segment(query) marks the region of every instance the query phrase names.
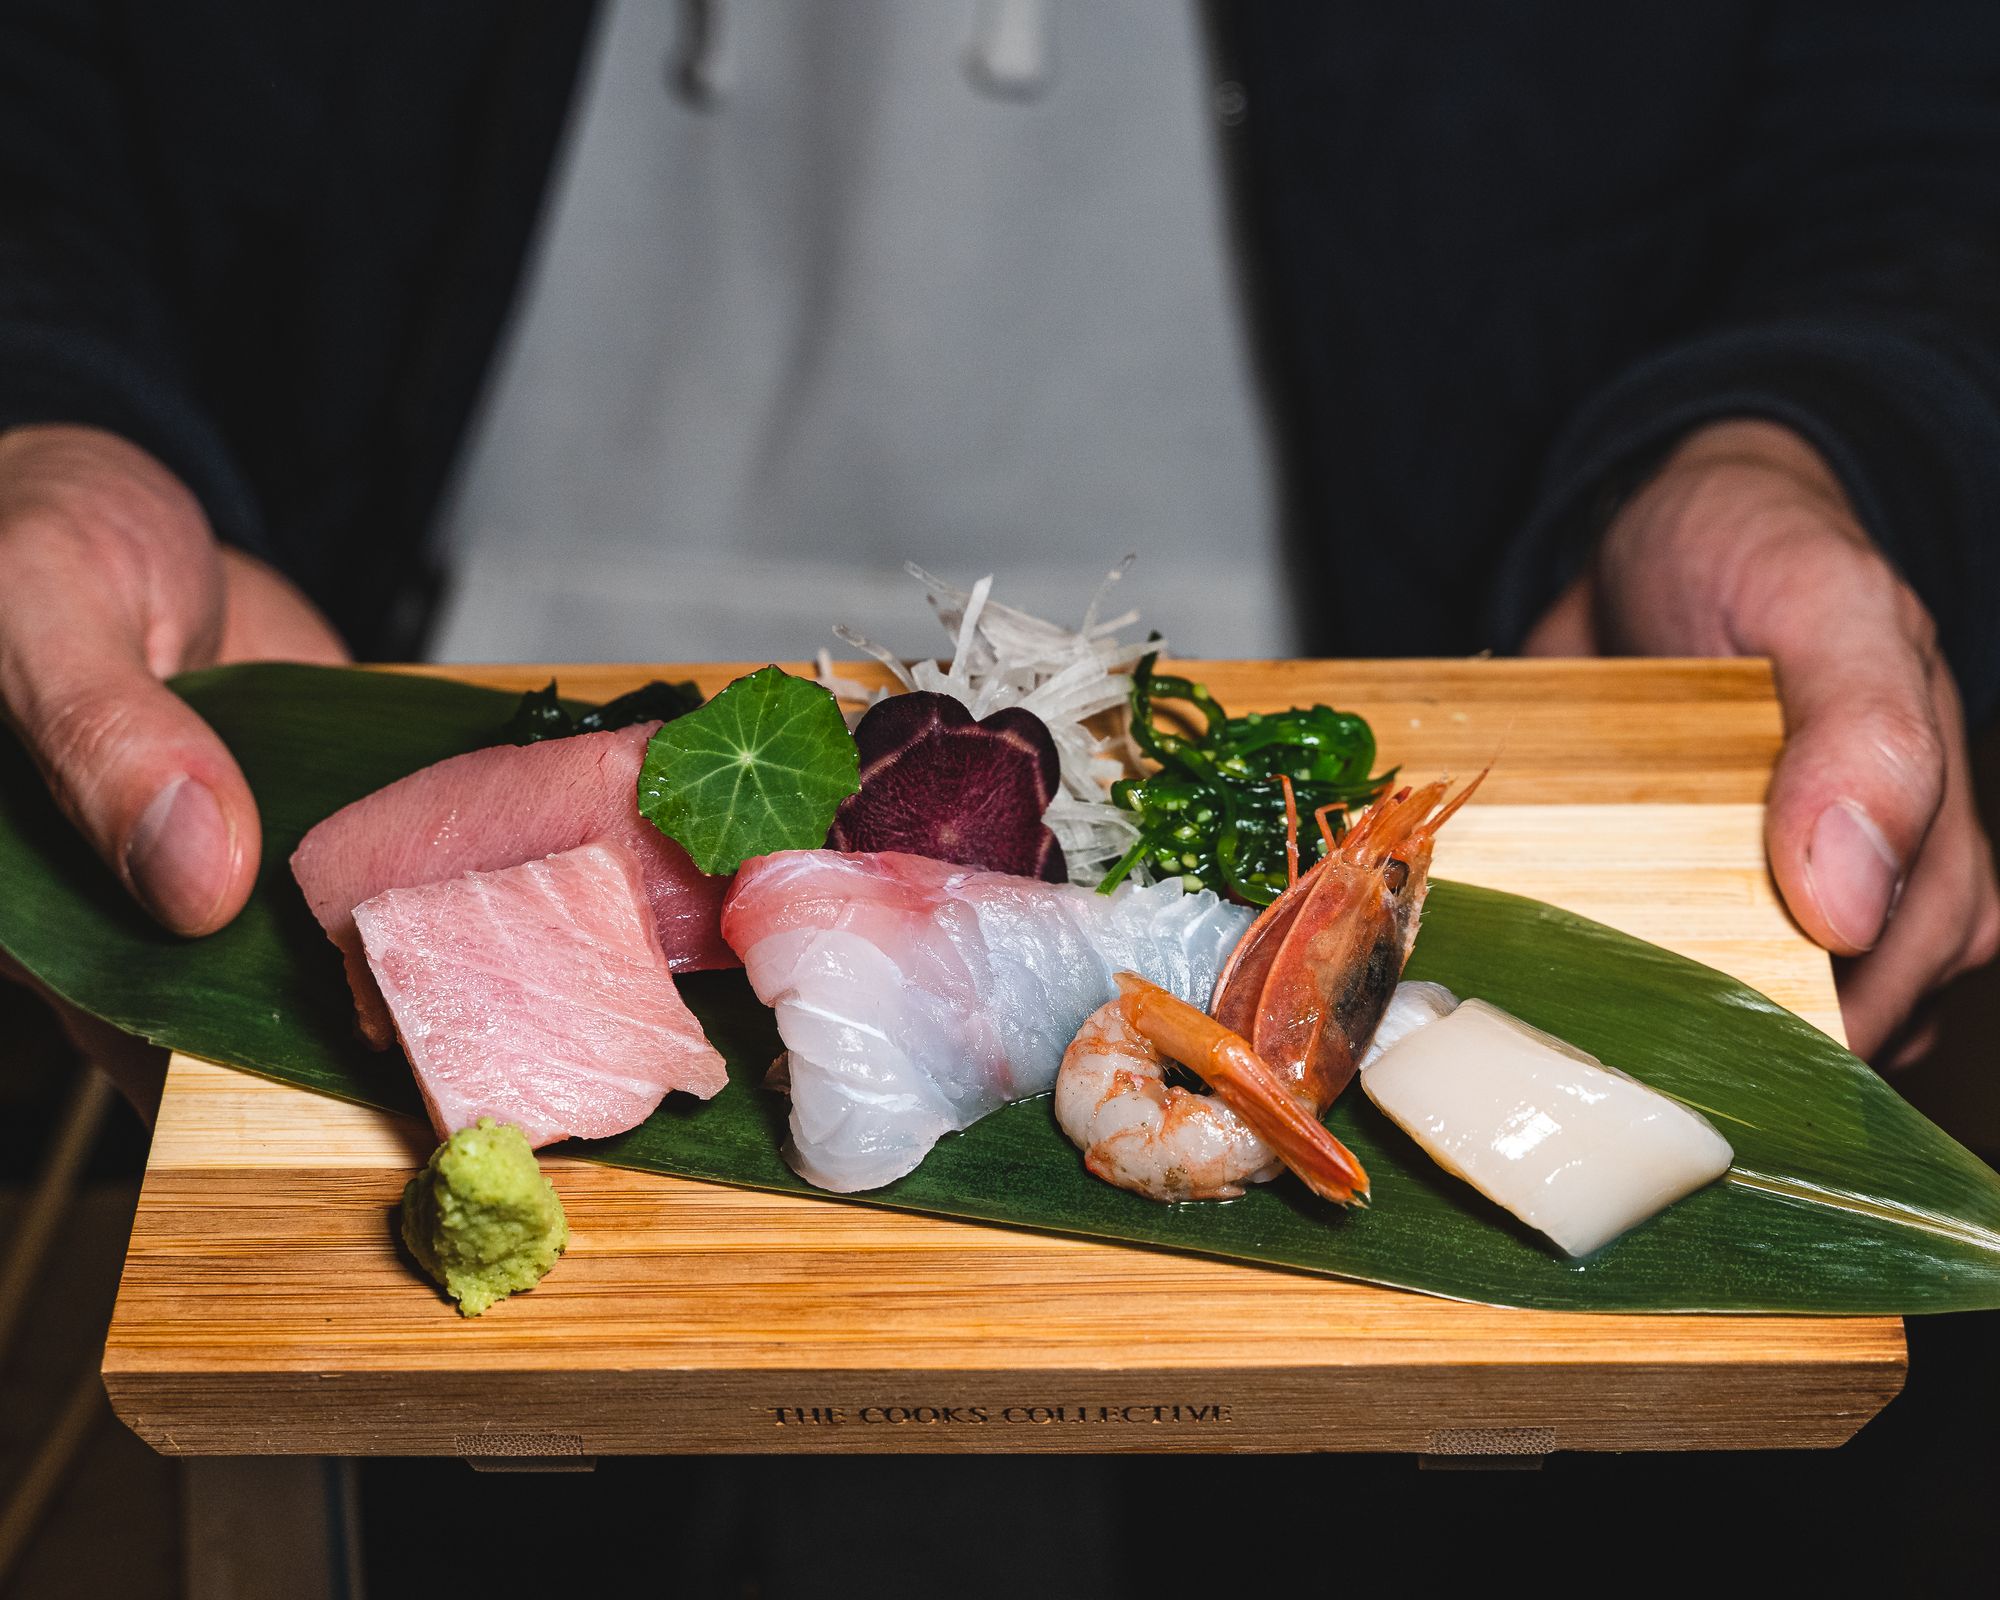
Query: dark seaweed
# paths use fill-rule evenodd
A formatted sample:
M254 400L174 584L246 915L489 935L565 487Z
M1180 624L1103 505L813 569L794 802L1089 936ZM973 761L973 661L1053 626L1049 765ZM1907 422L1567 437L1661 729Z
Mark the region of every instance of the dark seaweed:
M1156 656L1149 655L1135 668L1130 696L1132 737L1161 770L1113 785L1112 801L1135 814L1142 830L1138 840L1105 877L1100 888L1107 893L1143 861L1155 878L1179 876L1191 887L1209 887L1252 905L1268 905L1287 885L1285 798L1281 775L1291 783L1300 820L1300 867L1317 860L1324 847L1312 815L1322 807L1336 807L1336 827L1348 808L1363 804L1386 788L1394 773L1370 775L1377 751L1371 728L1360 716L1320 705L1272 713L1230 717L1204 684L1155 672ZM1183 702L1199 713L1204 726L1198 736L1178 732L1160 722L1156 708L1160 701Z
M526 692L505 727L506 742L521 745L592 732L609 731L647 722L668 722L699 708L704 700L693 682L668 683L657 679L603 704L574 713L559 697L554 678L545 688Z

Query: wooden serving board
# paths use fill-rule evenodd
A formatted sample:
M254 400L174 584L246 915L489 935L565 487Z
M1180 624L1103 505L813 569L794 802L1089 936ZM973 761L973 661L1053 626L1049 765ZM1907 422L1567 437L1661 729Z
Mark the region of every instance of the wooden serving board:
M1468 1456L1578 1450L1829 1446L1843 1441L1899 1391L1906 1361L1896 1319L1573 1315L1495 1310L1278 1271L549 1160L572 1223L572 1248L541 1288L464 1322L397 1255L391 1217L404 1180L433 1144L428 1128L181 1056L172 1064L103 1365L117 1412L154 1446L171 1453L393 1453L539 1457L714 1451L1104 1451L1389 1450ZM1442 835L1436 873L1548 899L1728 970L1837 1035L1840 1023L1828 960L1785 917L1763 863L1760 801L1781 725L1762 664L1471 662L1196 664L1232 711L1326 700L1369 716L1387 761L1418 775L1498 763L1478 799ZM530 667L458 671L509 688L560 680L566 693L605 698L651 676L694 676L712 691L741 668Z

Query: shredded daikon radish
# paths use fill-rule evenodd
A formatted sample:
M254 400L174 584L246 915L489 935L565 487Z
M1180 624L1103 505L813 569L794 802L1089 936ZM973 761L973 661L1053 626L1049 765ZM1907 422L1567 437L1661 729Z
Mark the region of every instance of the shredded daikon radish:
M908 562L905 569L925 587L930 605L954 643L950 663L904 662L891 651L846 627L834 627L837 638L887 667L904 689L948 693L980 719L1012 705L1030 710L1047 725L1060 757L1062 782L1044 818L1063 848L1072 882L1094 887L1137 838L1138 826L1130 813L1109 802L1109 785L1125 774L1129 737L1120 718L1117 733L1105 738L1086 725L1089 718L1127 705L1131 670L1143 656L1164 646L1158 637L1120 640L1119 635L1139 622L1136 609L1103 619L1104 603L1135 557L1130 553L1104 579L1075 629L1043 620L991 599L992 575L963 590ZM895 692L836 677L829 652L821 651L816 680L839 698L865 708Z

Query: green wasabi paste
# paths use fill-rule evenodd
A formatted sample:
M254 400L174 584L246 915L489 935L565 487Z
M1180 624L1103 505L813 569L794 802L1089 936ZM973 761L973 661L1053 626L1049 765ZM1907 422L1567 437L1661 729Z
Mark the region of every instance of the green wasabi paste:
M552 1268L569 1241L566 1217L555 1189L543 1175L525 1135L516 1126L481 1117L475 1126L457 1131L431 1155L424 1169L409 1181L402 1200L402 1238L423 1269L442 1285L463 1316L477 1316L498 1299L533 1286Z

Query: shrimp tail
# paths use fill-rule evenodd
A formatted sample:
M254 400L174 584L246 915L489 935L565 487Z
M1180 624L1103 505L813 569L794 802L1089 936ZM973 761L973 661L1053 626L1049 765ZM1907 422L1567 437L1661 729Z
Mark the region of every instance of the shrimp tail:
M1147 1042L1207 1080L1220 1100L1239 1115L1317 1195L1343 1205L1366 1205L1370 1183L1360 1163L1241 1036L1230 1031L1204 1012L1135 974L1123 971L1117 975L1126 1019Z

